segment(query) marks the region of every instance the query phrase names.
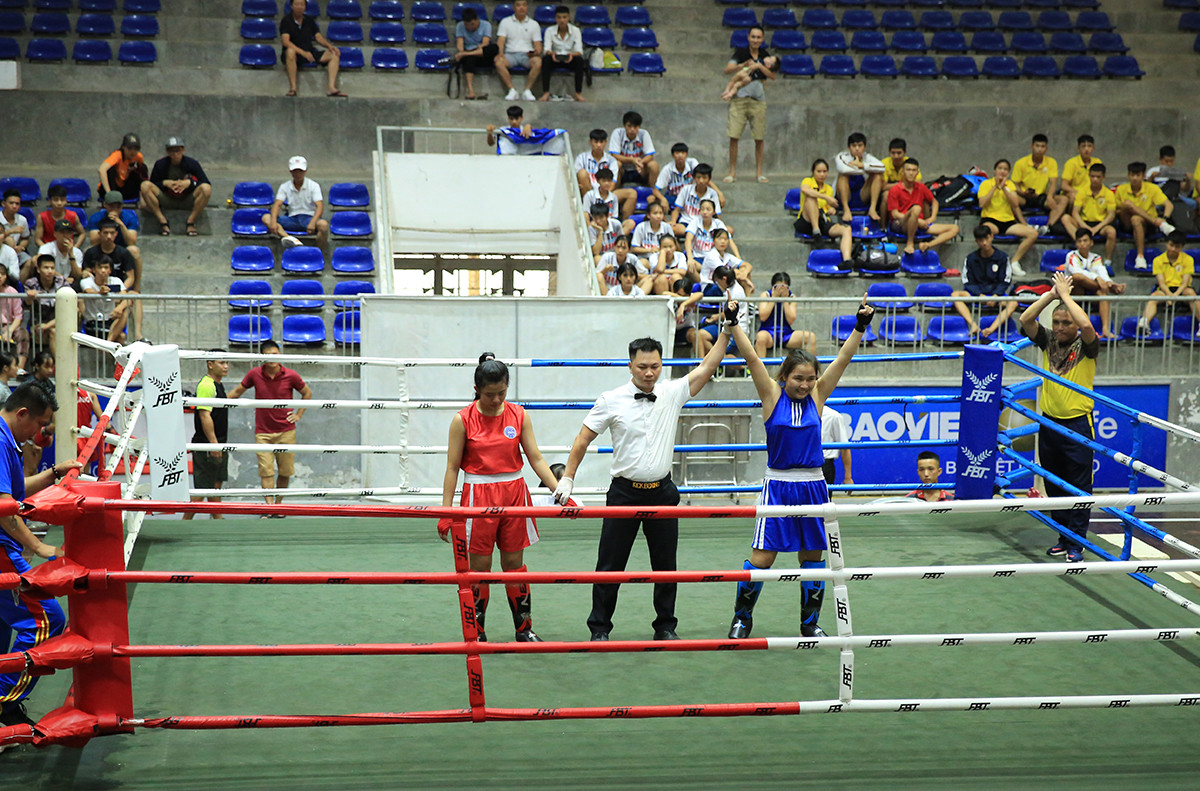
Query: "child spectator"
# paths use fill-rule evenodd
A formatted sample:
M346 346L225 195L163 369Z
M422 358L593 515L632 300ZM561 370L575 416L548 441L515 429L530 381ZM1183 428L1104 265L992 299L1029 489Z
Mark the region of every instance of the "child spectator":
M493 59L497 75L508 92L506 96L507 101L523 99L530 102L535 100L532 90L542 69L543 49L540 26L528 16L528 0L513 0L513 15L501 20L497 28L497 43L499 54ZM519 93L514 86L510 72L510 67L528 68L524 92Z
M695 305L686 303L686 299L691 293L691 287L687 279L680 279L673 282L671 286L671 293L681 299L676 308L676 329L674 343L675 347L685 345L692 347L696 354L698 339L698 330L694 323L695 313ZM682 311L678 308L687 305Z
M649 133L641 128L643 120L642 116L634 110L624 113L621 127L615 128L610 135L609 150L621 167L618 184L634 183L652 187L656 183L659 173L659 164L654 160L655 150Z
M55 262L57 271L67 278L67 283L77 283L82 277L81 267L82 263L82 253L75 243L76 228L67 219L57 221L54 227L55 240L42 245L37 252L39 260L44 255L50 256ZM26 269L31 268L28 264Z
M47 189L47 199L50 207L39 214L36 221L33 236L38 246L55 241L55 226L61 220L67 220L75 231L75 246L82 246L85 238L83 221L86 217L80 212L73 209L66 209L67 192L65 187L60 184Z
M698 291L692 293L676 310L677 320L683 318L691 307L695 306L696 313L703 317L696 333L696 347L700 356L706 355L719 333L724 303L716 301L701 302L703 299L722 298L738 302L738 320L744 330L748 323L748 307L743 289L737 282L732 269L722 266L713 272L713 280Z
M963 288L952 293L954 297L1006 296L1011 289L1012 269L1008 255L993 246L993 229L988 223L977 225L973 232L977 248L966 257L961 273ZM1001 328L1017 307L1017 301L995 301L984 303L986 307L999 309L996 318L981 334L986 338ZM963 302L953 302L954 309L967 321L972 335L982 332L974 320L970 304Z
M1066 197L1058 195L1059 169L1055 159L1047 156L1048 138L1045 134L1038 133L1033 136L1031 145L1030 154L1018 159L1012 169L1011 181L1023 207L1028 210L1046 211L1049 215L1045 225L1054 226L1063 216L1068 205Z
M702 285L709 282L712 274L719 266L726 266L733 270L738 281L748 295L754 293L755 289L750 277L753 268L751 264L730 252L731 237L726 229L717 229L712 232L712 248L707 251L702 259L700 277Z
M671 215L672 228L676 236L683 236L689 223L699 218L701 201L709 200L714 202L715 214L719 215L724 202L724 197L718 189L711 184L712 174L712 166L706 163L699 163L693 169L693 183L684 185L677 194L676 202Z
M486 99L488 94L477 95L474 90L474 77L478 68L492 66L499 51L492 39L492 27L490 22L480 19L475 8L468 7L463 9L461 21L456 24L455 39L456 51L454 55L466 77L466 91L465 98L469 100Z
M1073 236L1081 229L1088 229L1094 238L1103 235L1105 239L1104 265L1110 267L1117 238L1115 223L1117 201L1115 193L1103 184L1107 168L1101 163L1095 162L1088 169L1089 182L1087 188L1076 193L1070 216L1063 217L1063 223L1069 234Z
M1119 185L1116 190L1116 208L1118 221L1125 230L1132 232L1136 251L1135 268L1146 269L1148 265L1144 256L1147 225L1155 227L1165 234L1169 234L1176 229L1168 220L1172 212L1172 205L1160 188L1153 184L1145 183L1146 165L1142 162L1132 162L1127 167L1128 183Z
M1156 285L1150 297L1197 296L1191 285L1195 264L1193 257L1182 251L1187 237L1182 231L1172 231L1167 238L1166 252L1156 257L1153 262L1153 272L1156 279ZM1149 321L1157 314L1158 302L1152 299L1147 303L1142 316L1137 325L1140 333L1149 333ZM1197 326L1194 337L1200 338L1200 301L1192 299L1188 304L1193 316L1193 324ZM1171 307L1178 313L1177 304Z
M939 224L934 222L938 212L938 202L928 188L917 179L920 164L911 157L905 161L901 172L902 180L889 191L887 203L891 227L897 232L906 236L905 253L911 255L914 251L915 237L918 231L929 232L934 238L928 241L922 241L917 245L922 252L933 249L958 235L958 226L954 224ZM929 215L926 219L926 206L929 206Z
M39 254L36 259L36 274L24 281L25 301L30 317L30 335L39 347L48 347L53 357L55 342L55 303L54 294L61 288L67 285L67 280L57 272L54 256L49 254Z
M24 325L24 316L23 299L8 297L0 299L0 341L15 352L14 358L17 370L23 374L29 351L29 334ZM21 294L20 281L9 272L2 275L4 279L3 294L8 295Z
M84 279L80 285L85 295L100 295L95 297L83 296L80 301L80 307L84 320L83 324L85 334L95 337L104 338L111 342L119 342L124 332L130 300L121 300L111 295L121 293L123 285L121 279L112 274L112 260L107 256L101 255L95 263L94 274Z
M606 151L608 136L604 130L596 128L589 133L590 151L580 153L576 158L574 165L581 197L597 186L596 173L602 169L607 169L614 174L619 168L618 162Z
M588 191L583 197L583 206L591 206L598 202L608 204L610 215L622 219L623 233L630 233L635 225L628 217L636 206L636 194L631 189L626 192L633 193L620 203L614 189L613 173L606 168L600 168L595 175L597 186L593 189Z
M1147 171L1146 177L1161 189L1170 201L1184 204L1192 215L1194 224L1197 202L1191 197L1192 181L1187 171L1176 166L1176 153L1172 145L1163 145L1159 151L1159 163ZM1172 216L1178 226L1178 216Z
M836 192L842 208L842 220L848 224L851 219L850 198L852 190L857 190L861 201L867 205L869 217L878 222L880 218L877 208L883 185L884 164L877 158L866 152L867 139L864 134L857 132L850 134L847 141L847 150L840 152L834 160L838 174L836 185Z
M622 235L622 226L618 221L610 217L608 204L600 202L591 204L589 211L589 232L594 261L599 262L602 255L614 249L618 237Z
M653 278L652 293L657 295L676 291L676 285L681 281L685 287L690 286L694 278L698 283L698 265L693 265L695 269L691 268L685 255L679 251L677 239L672 234L665 234L660 238L658 251L652 254L647 261Z
M808 331L793 331L793 325L796 320L796 303L769 302L765 301L758 304L759 329L755 336L755 348L761 358L769 357L768 351L775 349L784 350L802 348L813 354L816 352L816 335ZM770 296L778 298L792 297L790 276L785 272L780 271L772 276Z
M581 91L587 66L587 62L583 55L582 35L579 28L570 24L571 12L568 6L558 5L555 9L555 25L547 28L544 33L543 48L542 94L539 101L550 101L550 80L555 67L564 67L572 71L574 83L574 101L585 101Z
M716 230L729 230L720 219L715 217L715 201L705 199L700 202L700 216L691 221L687 226L685 236L685 253L689 259L698 262L702 262L706 253L712 249L714 241L713 235ZM738 252L737 248L730 238L730 243L735 256Z
M833 187L827 183L828 163L823 159L818 159L813 162L810 177L806 177L801 184L801 204L793 227L802 235L823 236L838 240L843 262L842 268L849 270L852 266L851 255L853 238L850 226L839 223L835 220L839 202L835 197Z
M602 254L596 265L596 270L601 288L601 293L606 293L613 287L619 285L618 270L627 263L634 268L636 283L639 269L643 270L648 276L648 269L644 265L640 267L638 257L630 252L630 236L621 234L615 238L613 249Z
M908 158L906 140L902 138L893 138L889 143L888 148L889 156L884 162L883 187L879 205L881 214L886 215L886 208L887 194L891 187L901 181L902 170L904 161ZM917 180L923 182L923 175L918 171Z
M646 294L636 283L638 276L637 268L634 263L626 262L619 265L617 272L618 283L610 288L606 294L610 297L642 297Z
M1072 294L1082 294L1119 295L1125 293L1125 285L1113 281L1102 258L1091 252L1094 242L1093 234L1086 228L1081 228L1075 233L1076 249L1068 253L1063 268L1072 278ZM1099 336L1103 339L1112 339L1116 336L1111 333L1110 306L1107 301L1100 301L1099 312L1101 319L1101 329Z
M821 412L823 459L822 473L827 485L832 485L836 478L836 469L835 460L840 456L842 460L844 473L843 484L853 486L851 452L849 448L836 449L827 447L831 443L847 443L850 438L848 428L842 414L828 405L823 405Z
M978 187L977 198L981 211L981 218L985 224L991 227L993 234L1018 236L1021 240L1011 262L1012 274L1020 278L1026 274L1020 262L1022 257L1036 241L1039 231L1025 222L1020 207L1020 200L1016 190L1009 179L1012 164L1006 159L1000 159L994 165L993 177L982 182Z
M15 383L11 382L15 378L25 372L18 367L17 359L14 355L7 352L0 352L0 403L7 401L8 396L11 395L11 388ZM8 635L4 635L4 640L8 640Z
M27 220L19 211L21 206L20 191L14 188L10 188L3 193L3 202L0 211L0 242L14 250L17 255L18 263L22 266L29 258L28 247L30 243L31 233Z
M133 201L139 199L142 182L149 179L148 169L141 151L140 139L136 134L128 133L124 137L119 148L111 153L100 165L97 195L99 201L104 202L109 192L113 190L119 191L125 200Z
M659 203L669 210L675 207L677 196L685 186L693 183L693 172L699 163L696 159L689 156L689 148L684 142L676 142L671 149L672 160L661 171L653 187L652 200L650 204Z
M1088 185L1088 176L1090 167L1094 164L1102 164L1102 160L1093 156L1095 145L1094 138L1088 134L1082 134L1077 139L1077 155L1066 161L1062 171L1062 188L1069 202L1074 202L1076 194L1084 190Z
M88 232L88 241L90 245L98 245L100 240L100 224L105 218L114 223L117 230L115 243L124 248L133 259L139 281L142 268L140 248L137 244L140 225L137 212L129 209L124 209L120 193L114 190L109 192L104 201L103 208L89 216L86 228Z
M918 454L917 461L917 476L921 484L932 485L938 484L942 469L939 455L932 451L923 451ZM943 489L917 489L908 493L906 497L933 502L940 502L955 499L950 491Z
M88 249L84 254L82 267L86 275L94 274L96 262L102 257L107 257L111 265L111 274L122 281L122 292L127 293L139 293L139 282L140 268L129 252L117 243L118 226L114 220L108 217L99 220L99 237L96 244ZM133 337L140 340L144 339L141 333L143 310L141 301L133 301L132 307L133 319Z
M660 244L660 237L671 233L671 229L664 221L665 210L662 203L654 203L649 206L644 220L635 227L632 234L632 250L639 255L648 255L657 251Z

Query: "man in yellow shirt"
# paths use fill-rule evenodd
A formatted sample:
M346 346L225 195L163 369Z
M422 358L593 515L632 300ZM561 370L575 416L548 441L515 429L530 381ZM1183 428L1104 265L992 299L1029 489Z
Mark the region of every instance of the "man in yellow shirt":
M1103 162L1098 158L1093 156L1095 145L1094 138L1088 134L1078 136L1077 143L1078 155L1066 161L1062 171L1062 190L1071 204L1075 199L1076 193L1085 189L1088 183L1088 172L1092 164Z
M1105 237L1104 266L1111 266L1117 238L1115 223L1117 201L1115 193L1103 184L1107 169L1102 163L1094 162L1088 169L1089 183L1087 189L1077 193L1069 216L1063 216L1063 225L1073 238L1079 229L1085 228L1092 233L1093 238Z
M1118 186L1116 192L1118 220L1123 228L1132 232L1136 249L1135 268L1147 269L1148 265L1144 256L1147 225L1155 228L1168 235L1176 229L1166 218L1170 217L1173 207L1168 198L1157 185L1145 182L1146 164L1142 162L1131 162L1127 169L1129 182Z
M1153 272L1156 279L1156 286L1149 296L1153 297L1196 296L1196 291L1192 288L1191 283L1195 267L1195 260L1183 250L1187 236L1181 231L1175 230L1168 235L1166 252L1156 257L1153 262ZM1147 302L1142 318L1138 322L1139 333L1146 333L1150 331L1149 322L1157 314L1158 302L1152 299ZM1194 326L1200 321L1200 301L1193 299L1188 304L1192 313ZM1193 331L1196 338L1200 338L1200 326L1195 326ZM1166 328L1163 333L1170 335L1170 329ZM1178 308L1173 312L1178 313Z
M1026 211L1043 210L1048 213L1047 226L1052 226L1062 218L1068 205L1067 197L1058 195L1059 172L1057 163L1054 158L1047 156L1048 140L1046 135L1041 133L1033 135L1030 154L1017 160L1012 170L1011 181Z
M1023 277L1026 273L1020 263L1020 259L1036 241L1040 228L1034 228L1026 223L1020 209L1020 198L1010 179L1011 162L1002 158L994 164L993 177L982 182L978 188L977 197L981 212L981 222L990 227L995 235L1010 235L1020 238L1018 247L1011 259L1012 274L1017 277Z
M1087 314L1071 297L1072 278L1063 272L1056 272L1053 278L1054 286L1023 312L1020 318L1021 329L1042 351L1041 368L1088 390L1092 390L1100 342ZM1093 480L1093 450L1042 425L1038 435L1038 455L1041 466L1069 486L1091 495ZM1088 438L1093 439L1092 416L1093 398L1053 382L1044 381L1040 397L1042 414L1046 419ZM1086 535L1090 517L1089 509L1070 509L1050 512L1054 521L1080 538ZM1063 535L1046 553L1051 556L1065 555L1069 563L1083 560L1082 546L1073 538ZM1047 497L1074 496L1077 492L1045 477L1044 481ZM1056 298L1061 301L1053 310L1050 332L1038 322L1039 315Z

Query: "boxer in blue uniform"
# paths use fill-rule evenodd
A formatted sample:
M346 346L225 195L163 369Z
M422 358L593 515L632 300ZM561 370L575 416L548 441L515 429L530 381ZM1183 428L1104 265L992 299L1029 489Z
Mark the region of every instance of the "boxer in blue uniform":
M733 337L751 375L762 404L767 442L768 464L759 500L759 505L803 505L828 503L829 497L822 469L821 413L825 400L829 397L857 349L875 311L866 304L866 294L856 316L856 326L834 360L822 374L816 357L802 349L792 350L779 368L778 381L772 378L756 352L752 341L738 325L732 326ZM827 544L824 522L821 517L769 517L757 519L750 559L743 564L746 570L771 568L779 552L797 552L801 568L825 568L822 556ZM763 582L740 582L738 588L729 638L749 637L753 623L753 610ZM825 585L823 581L802 582L802 636L809 637L825 636L818 623Z

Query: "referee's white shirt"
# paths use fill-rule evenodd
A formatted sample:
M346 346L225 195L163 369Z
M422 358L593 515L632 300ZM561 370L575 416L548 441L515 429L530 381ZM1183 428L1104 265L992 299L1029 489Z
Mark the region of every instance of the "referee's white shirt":
M665 478L671 471L674 441L681 409L691 396L688 377L657 382L653 391L656 401L634 398L639 391L632 382L602 394L584 420L583 425L598 435L609 429L614 450L610 471L611 476L642 482L656 481Z
M829 443L837 442L842 443L850 441L849 432L842 414L827 405L822 407L822 443ZM823 455L826 460L838 458L842 449L823 448Z

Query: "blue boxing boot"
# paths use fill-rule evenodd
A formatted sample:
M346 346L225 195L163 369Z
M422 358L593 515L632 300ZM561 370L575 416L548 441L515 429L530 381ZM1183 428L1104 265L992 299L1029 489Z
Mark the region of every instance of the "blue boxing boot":
M753 610L764 583L760 582L738 582L735 604L735 612L728 637L732 639L741 639L749 637L753 623ZM746 559L743 568L747 570L761 570Z
M823 637L827 636L818 624L819 615L823 600L825 581L802 581L801 602L801 634L805 637ZM802 569L825 569L827 564L823 561L804 561L800 564Z

